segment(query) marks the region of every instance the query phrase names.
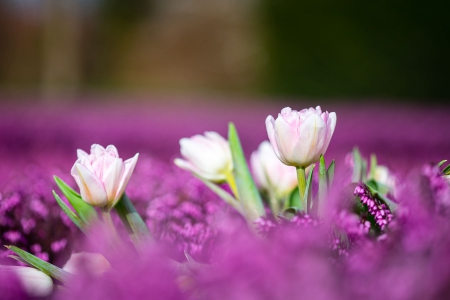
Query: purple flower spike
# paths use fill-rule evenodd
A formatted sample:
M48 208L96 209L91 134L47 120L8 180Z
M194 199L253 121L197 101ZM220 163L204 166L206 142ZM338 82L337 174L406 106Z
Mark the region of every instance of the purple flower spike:
M383 230L385 229L388 224L392 221L393 215L390 210L388 206L380 200L373 196L367 187L367 186L362 183L356 187L354 191L354 195L358 197L362 203L367 207L368 211L374 218L377 225Z

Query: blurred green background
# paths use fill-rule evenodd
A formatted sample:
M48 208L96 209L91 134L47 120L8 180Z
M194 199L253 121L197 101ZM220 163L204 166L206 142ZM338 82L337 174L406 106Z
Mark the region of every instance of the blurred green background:
M411 101L444 102L450 97L450 90L447 84L450 78L450 24L445 1L424 1L298 0L12 0L1 0L0 5L0 96L14 96L21 95L52 99L96 94L133 95L219 95L255 98L299 97L337 99L379 98Z

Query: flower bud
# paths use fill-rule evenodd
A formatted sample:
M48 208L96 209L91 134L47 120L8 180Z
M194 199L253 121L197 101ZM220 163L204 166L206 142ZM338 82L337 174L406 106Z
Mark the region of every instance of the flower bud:
M95 276L99 276L110 269L111 265L101 253L95 253L81 252L79 253L73 253L69 259L63 267L63 270L73 274L78 274L82 271L85 271Z
M233 165L230 147L228 141L226 140L216 132L205 132L205 135L196 135L190 138L184 138L180 140L181 152L184 159L175 159L174 163L179 167L183 169L191 172L203 179L218 182L223 182L229 177L233 169Z
M266 120L266 127L269 139L276 155L284 164L299 167L306 167L319 160L321 154L325 154L334 131L336 124L336 113L322 112L320 105L315 108L304 109L300 111L295 111L288 107L283 109L276 120L272 116L268 116Z
M297 177L295 168L293 168L282 163L275 154L271 145L268 141L264 141L259 145L258 149L251 154L250 161L255 181L260 189L268 191L272 191L277 199L280 199L288 195L297 185Z
M31 267L21 266L0 266L0 272L3 270L12 272L16 275L22 286L25 292L29 295L33 297L45 297L50 295L53 291L53 282L51 278L46 274L36 269Z
M71 173L80 189L80 193L84 201L94 206L112 208L122 196L124 192L135 166L138 158L138 154L124 162L119 156L116 148L112 145L107 146L106 149L95 143L91 148L91 153L89 154L79 149L77 151L78 159L72 168Z

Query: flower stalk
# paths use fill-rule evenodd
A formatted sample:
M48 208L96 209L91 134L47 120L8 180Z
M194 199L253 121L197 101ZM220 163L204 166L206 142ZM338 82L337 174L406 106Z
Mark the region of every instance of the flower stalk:
M309 209L308 208L307 201L306 197L304 197L306 189L306 176L305 167L296 167L297 173L298 186L300 198L298 205L301 209L307 213Z

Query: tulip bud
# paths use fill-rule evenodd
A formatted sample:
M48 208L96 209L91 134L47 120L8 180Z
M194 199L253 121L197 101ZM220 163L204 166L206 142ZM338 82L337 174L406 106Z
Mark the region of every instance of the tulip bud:
M196 135L190 138L184 138L180 139L181 153L184 159L175 159L174 163L179 167L183 169L191 172L203 179L216 182L222 182L227 180L231 175L233 168L231 152L228 141L226 140L216 132L205 132L205 135Z
M397 184L397 179L390 171L386 166L378 165L375 168L374 174L372 179L378 183L383 185L387 187L389 190L384 192L386 193L390 191L393 195L395 195Z
M94 206L104 207L111 209L118 201L122 196L136 164L138 158L138 154L124 162L119 156L117 150L114 145L109 145L106 149L95 143L91 148L91 153L89 154L79 149L77 151L78 159L72 168L71 173L80 189L80 193L84 201Z
M11 272L16 275L24 290L29 296L36 297L45 297L50 295L53 291L53 281L49 276L42 272L34 268L23 266L0 266L0 273L3 269Z
M69 259L63 267L63 270L73 274L78 274L82 271L85 271L95 276L99 276L110 269L111 265L101 253L95 253L81 252L79 253L73 253Z
M281 199L289 194L297 185L297 177L295 168L290 167L284 164L277 158L271 145L268 141L264 141L259 145L258 149L251 154L250 161L256 184L257 184L260 189L274 193L276 199Z
M266 127L269 139L276 155L284 164L304 168L319 160L321 154L325 154L334 131L336 124L336 113L322 112L320 105L315 108L304 109L300 111L295 111L288 107L283 109L276 120L272 116L268 116L266 120Z

